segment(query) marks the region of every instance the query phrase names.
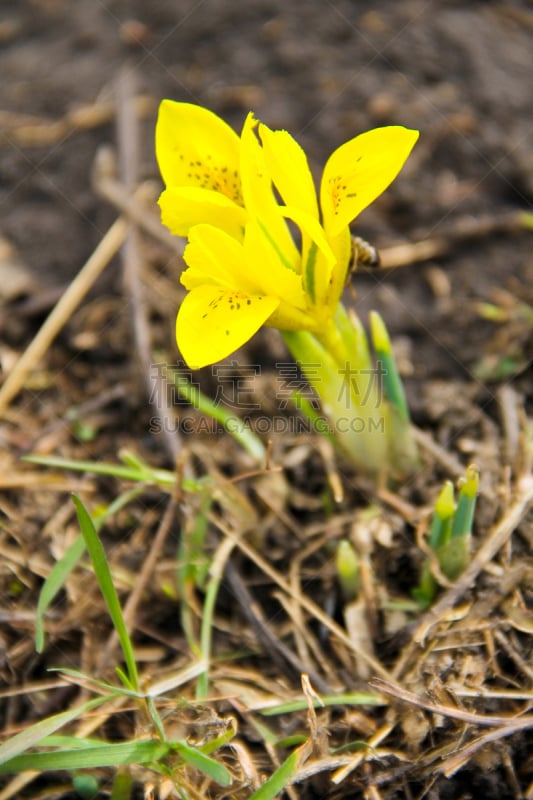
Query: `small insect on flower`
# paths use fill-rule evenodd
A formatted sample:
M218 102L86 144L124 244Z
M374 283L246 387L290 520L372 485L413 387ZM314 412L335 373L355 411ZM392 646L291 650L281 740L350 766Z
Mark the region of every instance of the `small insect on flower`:
M367 269L374 269L380 267L380 258L378 250L369 243L360 237L356 236L352 236L351 241L351 255L348 272L350 274L360 268Z

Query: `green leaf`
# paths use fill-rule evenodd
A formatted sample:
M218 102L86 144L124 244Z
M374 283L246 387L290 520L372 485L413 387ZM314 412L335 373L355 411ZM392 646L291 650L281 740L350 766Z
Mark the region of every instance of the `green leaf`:
M106 475L121 479L133 481L141 481L145 483L153 483L168 486L174 486L176 482L176 473L168 470L154 468L138 460L135 466L127 466L106 462L98 462L70 459L54 456L27 455L22 460L35 464L80 472L87 472L93 474ZM206 481L202 479L196 480L189 478L183 478L182 485L185 490L195 492L202 488Z
M68 576L79 561L85 550L85 542L81 534L56 563L44 583L38 601L35 625L36 649L40 654L44 647L44 632L43 621L44 615L58 593L63 587ZM98 532L106 520L140 495L143 491L142 487L135 486L117 497L104 511L95 523L95 527Z
M26 770L72 770L105 767L112 767L127 764L143 764L161 761L171 751L170 744L158 741L140 741L142 742L110 743L97 747L77 748L69 750L63 749L51 752L40 752L16 756L0 766L0 774L17 773Z
M111 800L130 800L133 780L128 770L124 770L117 773L114 778L112 791Z
M370 311L370 320L372 341L378 360L382 361L383 369L382 373L384 385L384 391L388 400L396 410L401 421L406 424L409 422L409 412L404 389L392 350L389 335L381 316L376 311Z
M0 745L0 771L7 772L13 771L2 767L6 762L10 762L26 750L34 746L63 726L87 712L101 705L109 700L110 696L96 698L84 704L52 716L33 725ZM34 758L36 754L32 754L29 758ZM31 764L26 769L33 768Z
M44 627L43 623L44 615L58 593L64 585L67 578L80 559L85 549L85 543L83 537L80 535L65 552L61 559L56 562L44 583L41 590L37 606L35 624L35 646L38 653L42 652L44 648Z
M315 708L334 706L359 705L384 705L383 701L374 694L367 692L354 692L335 695L321 695L320 700L316 699L312 702ZM262 716L271 716L283 714L291 714L295 712L308 709L309 703L307 698L297 698L297 699L271 706L255 708Z
M471 465L467 468L464 480L459 490L459 494L457 506L452 526L451 535L452 538L470 536L472 529L473 519L476 503L479 480L479 472L475 466Z
M435 551L438 547L442 545L450 538L452 521L455 510L454 492L453 483L447 480L436 501L428 543L431 549Z
M105 681L100 680L87 675L81 671L63 667L51 667L48 671L53 672L57 672L74 679L74 681L79 683L84 682L89 687L101 690L102 694L111 693L115 695L126 696L137 698L145 698L144 693L126 688L118 687Z
M177 751L181 758L190 765L198 769L220 785L226 787L232 783L232 777L228 770L219 762L207 755L201 752L199 749L192 747L184 742L177 742L173 744L173 749Z
M295 750L280 766L260 788L250 796L249 800L271 800L281 793L291 779L296 774L300 760L300 754L299 750Z
M76 507L79 523L86 546L91 559L100 588L119 639L127 668L129 681L134 690L139 690L139 683L137 669L132 644L126 627L117 593L114 585L104 549L97 534L94 524L88 512L79 497L73 494L73 500Z
M191 405L202 413L216 421L231 435L256 462L263 465L266 455L266 450L261 440L241 418L216 403L203 393L193 384L177 372L174 376L174 382L177 390Z

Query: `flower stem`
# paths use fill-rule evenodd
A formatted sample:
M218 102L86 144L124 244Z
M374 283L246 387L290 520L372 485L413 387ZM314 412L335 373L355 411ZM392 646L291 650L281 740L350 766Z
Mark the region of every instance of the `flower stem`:
M385 359L379 349L377 363L373 363L365 330L357 316L339 304L334 318L325 324L319 333L299 331L282 332L285 342L307 378L321 399L323 410L330 420L334 437L340 448L356 467L370 474L388 471L396 474L408 472L416 462L416 452L410 435L409 417L401 383L390 349L390 344L382 321L379 332L384 333L377 341L383 343L385 335L387 345L384 349Z

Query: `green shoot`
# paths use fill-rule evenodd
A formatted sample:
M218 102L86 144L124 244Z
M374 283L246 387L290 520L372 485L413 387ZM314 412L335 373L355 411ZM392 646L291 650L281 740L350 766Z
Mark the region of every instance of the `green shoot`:
M465 476L460 482L457 505L455 502L454 489L450 481L446 482L436 501L430 531L428 543L438 562L440 571L448 580L454 580L465 570L469 560L472 527L478 489L479 475L477 468L472 465L467 468ZM430 563L426 562L423 566L419 585L412 593L422 608L428 608L437 593L437 582L432 572Z
M343 597L346 602L351 602L356 599L359 591L360 576L359 563L359 559L351 543L346 539L342 539L338 544L336 554L336 567L338 580L342 591Z
M405 393L392 350L390 338L384 322L380 315L374 311L370 311L371 338L377 359L383 365L383 386L386 399L396 411L397 417L407 425L409 422L409 413Z
M455 511L454 487L451 481L446 481L444 486L439 495L435 504L435 508L429 538L429 546L434 551L440 546L449 540Z

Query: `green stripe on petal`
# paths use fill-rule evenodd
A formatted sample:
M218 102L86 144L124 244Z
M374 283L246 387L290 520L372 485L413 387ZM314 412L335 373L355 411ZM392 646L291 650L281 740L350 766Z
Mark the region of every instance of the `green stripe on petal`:
M292 207L281 207L281 213L296 224L300 228L302 235L302 272L304 279L304 287L312 303L321 306L325 304L328 291L331 281L332 274L336 261L335 256L330 246L324 230L317 219L298 208ZM316 268L320 263L320 269Z
M297 272L301 272L300 256L289 229L280 212L280 208L274 195L271 175L265 159L265 155L260 144L255 131L257 122L251 112L245 120L241 136L241 176L244 201L247 210L251 216L261 220L262 225L283 255L283 260Z
M302 277L291 268L284 259L284 254L278 249L277 244L271 237L260 220L250 220L246 227L244 246L244 251L247 274L240 276L239 281L236 285L253 288L254 293L259 291L282 298L288 303L304 310L307 306L307 300L302 283Z

